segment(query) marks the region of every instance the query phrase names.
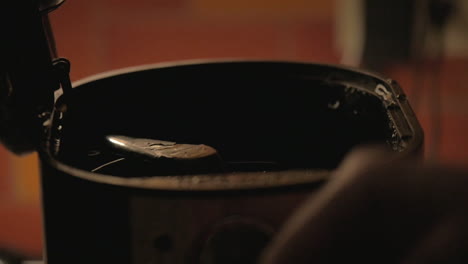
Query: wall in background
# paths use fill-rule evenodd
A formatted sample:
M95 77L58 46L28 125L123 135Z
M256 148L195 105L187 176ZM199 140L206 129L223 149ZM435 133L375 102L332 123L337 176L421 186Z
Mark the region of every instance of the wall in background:
M125 67L150 63L179 60L207 58L240 58L308 61L326 63L338 63L340 59L339 52L335 48L334 32L335 10L334 1L324 0L231 0L227 1L205 0L140 0L136 1L114 0L70 0L50 16L55 33L59 54L72 62L71 79L75 80L105 71ZM14 157L0 146L0 245L16 248L32 256L41 256L42 238L38 166L36 156ZM468 58L461 56L448 57L442 68L440 81L443 88L441 93L442 107L441 145L438 155L441 162L467 165L468 149ZM431 135L431 118L427 90L423 89L413 94L422 83L414 81L414 64L402 64L387 68L385 74L401 83L411 100L418 100L417 113L427 135ZM423 67L430 65L430 60L419 65ZM422 76L425 83L430 81L429 76Z

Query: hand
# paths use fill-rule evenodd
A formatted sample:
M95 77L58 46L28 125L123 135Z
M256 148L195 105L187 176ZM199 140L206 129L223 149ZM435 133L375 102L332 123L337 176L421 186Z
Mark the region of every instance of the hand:
M260 264L307 263L455 263L468 263L468 175L467 171L428 165L422 165L415 161L400 161L396 155L377 149L368 148L358 150L348 156L326 186L319 192L305 202L289 220L264 252Z

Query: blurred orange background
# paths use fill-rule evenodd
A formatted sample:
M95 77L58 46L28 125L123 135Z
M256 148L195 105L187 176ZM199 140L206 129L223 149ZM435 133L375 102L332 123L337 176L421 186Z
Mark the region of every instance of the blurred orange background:
M60 8L50 15L60 57L67 57L72 63L71 77L73 81L94 74L113 69L150 63L179 60L206 58L248 58L286 60L295 60L336 64L340 62L340 52L336 48L334 27L336 15L335 1L323 0L231 0L227 1L211 0L141 0L135 1L113 0L69 0ZM0 147L0 245L19 250L31 257L40 257L42 253L42 232L40 208L40 191L37 159L35 154L17 157ZM441 138L437 158L444 163L467 165L468 149L468 58L463 56L450 56L444 63L441 70L441 103ZM412 94L415 83L412 78L412 65L400 64L389 67L384 74L398 81L410 96L410 100L418 99L417 115L428 137L431 137L430 114L427 92L423 90L416 95Z

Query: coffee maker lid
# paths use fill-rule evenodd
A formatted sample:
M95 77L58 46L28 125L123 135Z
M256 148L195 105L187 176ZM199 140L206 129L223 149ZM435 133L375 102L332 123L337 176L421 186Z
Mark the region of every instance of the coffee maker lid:
M2 34L2 41L0 41L0 139L7 148L16 153L20 153L37 149L43 136L43 123L53 108L54 98L54 92L59 86L52 62L55 56L53 39L47 14L62 4L65 0L5 0L0 5L0 34Z

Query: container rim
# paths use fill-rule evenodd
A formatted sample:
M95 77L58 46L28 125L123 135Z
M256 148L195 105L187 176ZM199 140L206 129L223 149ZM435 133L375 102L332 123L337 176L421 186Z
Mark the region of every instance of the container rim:
M243 172L219 174L208 174L173 176L163 176L137 177L127 178L90 172L67 165L57 160L49 152L45 151L40 154L42 160L52 165L55 169L85 180L103 184L141 189L149 189L167 191L214 191L237 190L267 189L320 183L329 179L334 172L329 170L292 170L269 172ZM410 127L413 136L408 139L405 149L397 154L402 158L409 157L420 151L423 141L423 135L422 130L402 90L396 82L377 73L339 65L314 63L298 61L227 59L221 59L213 60L200 59L196 60L190 60L149 64L113 70L97 74L72 83L74 88L84 85L91 82L124 74L150 70L154 70L171 67L178 67L214 64L246 63L253 64L275 63L321 67L344 71L376 79L390 90Z

